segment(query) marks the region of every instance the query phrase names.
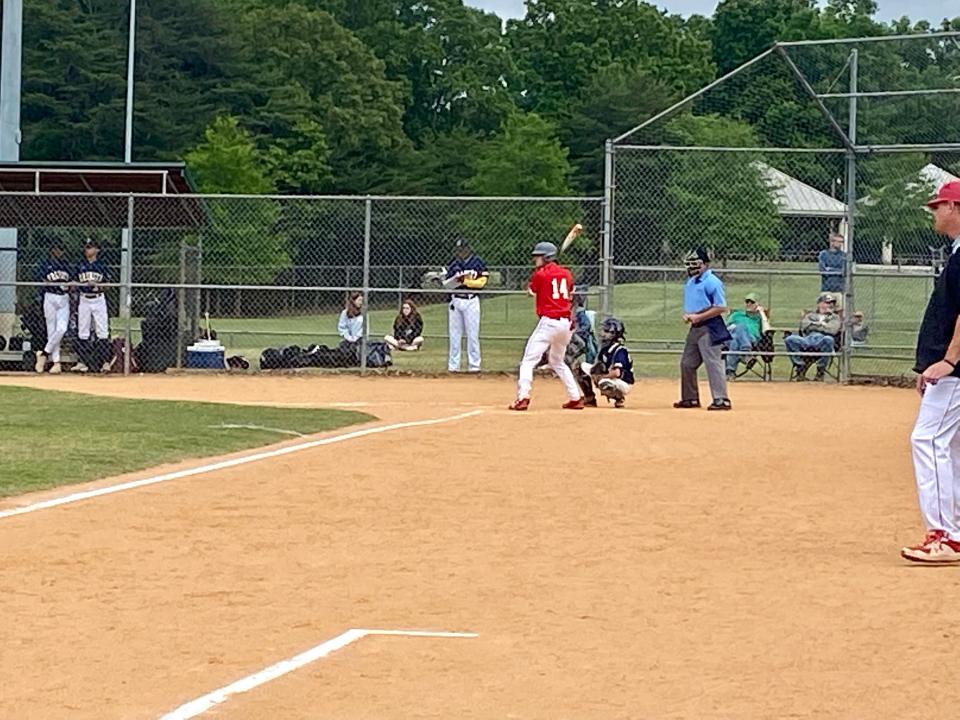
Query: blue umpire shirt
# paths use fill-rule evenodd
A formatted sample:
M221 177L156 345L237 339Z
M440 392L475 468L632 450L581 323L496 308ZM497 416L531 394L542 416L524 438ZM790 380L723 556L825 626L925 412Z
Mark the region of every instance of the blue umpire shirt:
M684 286L683 310L685 314L698 313L714 306L726 306L724 285L711 269L707 269L697 277L688 278Z

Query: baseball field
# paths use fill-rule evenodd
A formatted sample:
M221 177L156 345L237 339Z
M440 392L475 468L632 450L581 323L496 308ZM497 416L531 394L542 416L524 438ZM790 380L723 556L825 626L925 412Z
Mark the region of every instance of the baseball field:
M176 452L121 458L114 477L0 499L0 589L4 602L0 657L4 673L0 717L61 718L624 718L930 718L960 701L960 688L950 674L960 624L948 599L960 583L951 570L906 566L898 548L921 537L907 443L917 394L900 389L749 383L733 385L734 413L672 410L676 382L643 380L622 410L561 411L559 382L538 378L531 412L508 413L514 385L506 378L170 375L157 377L0 377L0 396L9 407L60 402L66 421L47 415L54 431L32 434L32 455L61 469L57 482L76 481L72 428L100 428L102 467L114 467L113 436L149 437L158 424ZM224 425L255 425L299 432L282 436ZM124 428L111 423L107 411L128 419Z

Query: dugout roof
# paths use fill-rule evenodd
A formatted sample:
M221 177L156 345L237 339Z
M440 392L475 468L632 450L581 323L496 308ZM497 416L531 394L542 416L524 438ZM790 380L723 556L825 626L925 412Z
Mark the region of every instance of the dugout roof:
M0 162L0 227L19 227L29 225L43 227L125 227L128 221L128 202L125 195L136 194L136 224L140 227L143 217L150 217L150 226L169 227L191 227L202 223L203 212L197 199L191 197L195 190L184 163L38 162Z

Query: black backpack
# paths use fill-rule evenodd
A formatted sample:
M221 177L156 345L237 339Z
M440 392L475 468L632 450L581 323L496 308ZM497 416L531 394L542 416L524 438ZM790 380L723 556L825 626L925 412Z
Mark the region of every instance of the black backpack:
M275 369L283 368L283 357L281 351L276 348L267 348L262 353L259 362L261 370Z

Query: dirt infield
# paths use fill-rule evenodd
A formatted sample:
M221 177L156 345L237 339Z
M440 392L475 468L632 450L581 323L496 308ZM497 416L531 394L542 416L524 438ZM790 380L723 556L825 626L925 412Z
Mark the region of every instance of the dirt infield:
M476 408L481 414L430 426L402 429L0 520L0 666L4 671L0 718L152 718L354 628L473 631L477 639L368 637L283 677L228 699L203 717L253 718L930 718L960 702L952 667L960 630L958 570L906 567L897 549L921 534L907 449L917 396L906 390L746 384L733 386L734 413L673 411L676 383L642 383L624 411L560 412L560 383L538 378L533 409L525 415L505 412L513 385L504 379L457 379L180 376L153 378L0 378L11 383L133 397L358 407L390 423L451 416Z

